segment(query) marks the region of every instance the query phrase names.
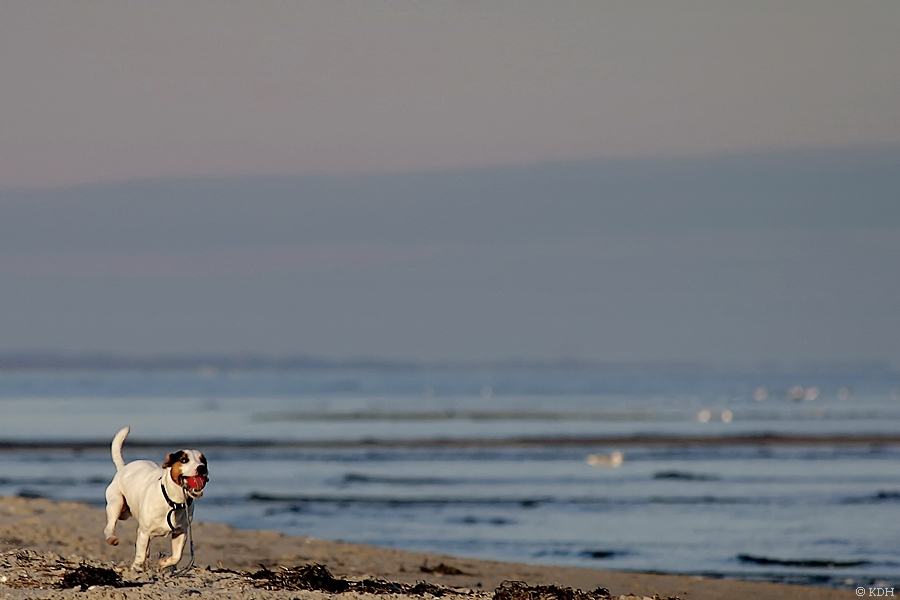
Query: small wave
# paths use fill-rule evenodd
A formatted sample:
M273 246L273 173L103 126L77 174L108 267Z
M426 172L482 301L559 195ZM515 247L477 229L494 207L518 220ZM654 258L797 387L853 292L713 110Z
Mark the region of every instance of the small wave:
M606 560L626 555L631 553L621 551L611 550L585 550L579 553L579 556L596 560Z
M715 481L719 480L719 477L710 475L698 474L688 472L676 471L661 471L654 473L653 478L654 479L693 481Z
M541 549L531 554L534 558L556 557L567 557L576 556L593 560L607 560L633 554L632 552L627 551L603 549L586 549L579 551L573 549L561 548Z
M842 501L842 504L872 504L896 502L900 501L900 491L892 490L881 490L875 494L866 496L846 498Z
M343 496L303 496L275 495L253 492L246 497L249 501L269 503L307 504L316 503L320 504L404 506L423 505L517 505L528 508L532 508L546 503L559 502L559 500L550 497L528 498L450 498L428 497L419 498L401 497Z
M648 499L648 504L727 504L731 505L742 504L755 504L768 503L769 500L762 498L732 497L704 496L655 496Z
M93 477L81 479L62 477L0 477L0 485L40 486L74 486L88 484L94 484L109 483L109 478Z
M691 505L700 504L757 504L771 502L767 499L741 497L699 496L655 496L647 498L571 497L542 496L538 497L445 497L435 496L413 497L405 496L331 495L314 496L269 494L260 492L252 492L245 497L248 501L264 503L303 504L373 505L390 506L438 505L475 506L505 505L532 508L547 504L580 506L584 507L597 506L626 505L630 507L645 504Z
M26 489L21 489L17 494L18 498L32 499L45 498L46 496L39 492L34 490Z
M450 519L448 522L456 524L471 525L479 525L502 526L516 524L517 521L510 519L499 517L478 517L469 515L458 519Z
M742 563L749 564L812 568L826 568L853 567L871 565L870 561L864 560L844 560L822 559L782 559L744 554L739 554L736 559Z
M419 477L392 477L386 476L368 475L356 473L347 473L343 478L343 483L347 484L354 483L374 483L398 485L447 485L451 483L449 480L437 478Z
M252 422L315 421L433 421L458 420L471 421L636 421L658 420L666 416L655 415L647 411L621 410L552 412L548 411L496 410L492 411L472 410L439 410L437 411L369 411L347 412L324 412L296 411L255 413L251 418Z

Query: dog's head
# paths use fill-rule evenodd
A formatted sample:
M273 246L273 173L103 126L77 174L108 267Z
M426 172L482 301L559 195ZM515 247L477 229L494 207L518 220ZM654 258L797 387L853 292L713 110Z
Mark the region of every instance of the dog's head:
M169 469L169 475L176 484L186 490L187 494L194 498L200 498L208 481L208 474L207 459L197 450L186 449L174 452L168 455L162 466Z

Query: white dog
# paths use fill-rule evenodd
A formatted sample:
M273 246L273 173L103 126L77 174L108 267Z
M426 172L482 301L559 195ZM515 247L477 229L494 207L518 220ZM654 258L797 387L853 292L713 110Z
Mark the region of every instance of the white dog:
M115 534L118 520L125 520L131 516L136 518L138 526L133 570L142 570L147 557L150 538L172 534L172 553L170 557L159 559L160 568L177 565L182 556L188 519L193 513L192 501L202 496L208 479L207 460L199 451L186 449L169 454L161 467L150 460L139 460L125 464L122 455L122 446L130 431L130 427L125 427L116 434L111 446L112 459L117 471L106 491L106 502L107 523L104 531L107 543L118 546L119 541Z

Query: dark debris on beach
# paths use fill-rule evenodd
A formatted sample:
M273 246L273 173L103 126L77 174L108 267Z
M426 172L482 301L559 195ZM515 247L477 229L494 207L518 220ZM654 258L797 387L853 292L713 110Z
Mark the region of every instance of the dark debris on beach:
M80 587L82 591L86 591L89 587L96 586L102 586L123 587L124 584L121 575L112 569L103 567L99 567L83 564L75 569L63 575L60 585L63 588L71 588Z
M576 588L553 585L546 585L532 586L520 581L504 581L495 591L493 600L612 600L620 597L611 595L609 589L599 587L589 593ZM674 596L664 600L681 600ZM663 600L656 594L654 600Z
M484 596L483 592L448 587L421 581L414 585L403 583L372 579L359 581L349 580L334 577L323 564L313 563L292 567L281 567L275 571L263 567L254 573L243 574L255 581L257 587L268 590L299 590L322 591L330 593L342 593L351 591L373 594L399 594L424 597L441 597L447 595L475 595ZM494 591L493 600L612 600L620 596L611 596L609 589L599 587L589 593L579 589L554 585L532 586L520 581L505 581ZM654 595L654 600L681 600L675 596L664 599Z
M275 571L270 570L264 567L248 576L256 582L257 587L272 590L318 590L330 593L342 593L350 590L350 582L334 577L324 565L314 563L305 565L288 568L283 567Z
M442 562L434 567L429 567L426 559L419 568L421 572L430 574L449 575L469 575L466 573L460 569L446 564Z
M504 581L496 590L494 594L494 600L608 600L612 597L608 589L599 587L591 592L585 592L579 589L554 585L542 586L532 586L520 581Z
M105 565L99 561L90 561L82 557L75 556L64 558L51 551L41 552L24 548L15 548L0 553L0 582L3 586L15 589L66 589L79 588L82 592L94 587L108 586L117 588L141 586L145 583L126 582L118 571Z
M430 595L436 597L447 595L465 595L470 592L420 581L414 585L375 579L368 579L360 581L348 580L334 577L324 565L312 563L306 565L291 567L280 567L276 572L264 567L254 573L248 573L246 576L255 581L257 587L268 590L301 590L322 591L333 594L352 591L373 594L400 594L422 596Z

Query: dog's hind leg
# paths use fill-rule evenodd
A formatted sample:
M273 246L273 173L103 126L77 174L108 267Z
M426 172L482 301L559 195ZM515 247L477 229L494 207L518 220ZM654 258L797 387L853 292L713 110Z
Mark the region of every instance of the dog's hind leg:
M120 542L116 536L116 529L117 521L125 515L130 513L124 497L118 489L115 481L108 486L106 493L106 497L107 503L106 507L107 521L104 531L107 543L114 546Z

